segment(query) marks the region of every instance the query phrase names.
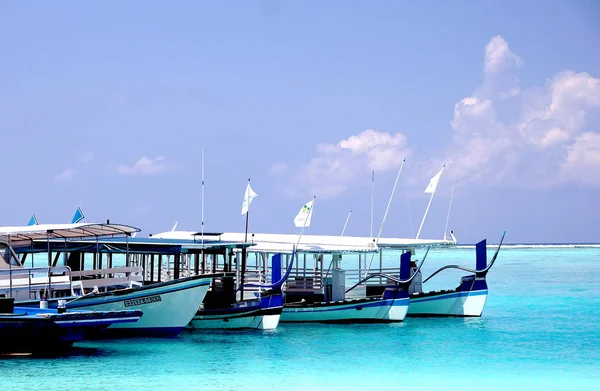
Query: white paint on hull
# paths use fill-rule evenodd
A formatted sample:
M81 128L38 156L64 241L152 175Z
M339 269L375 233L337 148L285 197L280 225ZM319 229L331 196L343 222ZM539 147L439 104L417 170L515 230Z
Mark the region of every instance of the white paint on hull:
M384 319L391 322L399 322L404 320L407 314L409 306L409 300L407 299L395 300L394 304L388 308L389 310Z
M177 290L165 293L172 285L168 288L163 286L143 291L143 297L136 292L119 296L120 301L113 301L116 297L111 295L98 297L81 298L72 304L78 304L74 309L105 311L113 311L137 309L143 311L143 316L135 323L114 324L108 327L112 329L156 329L183 328L189 323L200 306L207 292L211 278L187 281L176 284ZM134 295L139 299L156 296L160 296L160 301L156 301L138 305L125 306L125 301L131 301ZM91 305L85 305L88 300ZM198 285L200 280L203 285Z
M281 315L267 315L263 316L258 328L264 330L273 330L277 328L280 321Z
M378 300L361 303L357 303L353 301L342 303L338 305L317 306L295 307L284 307L281 319L281 322L336 322L399 321L403 320L408 308L408 299L389 299L387 300Z
M462 292L455 292L442 294L433 296L415 297L411 297L408 309L408 316L471 316L476 317L481 316L487 299L487 290L478 290L480 291Z
M219 315L210 316L202 315L195 315L187 327L190 329L257 329L268 330L277 328L280 319L280 315L263 315L239 317L234 317Z

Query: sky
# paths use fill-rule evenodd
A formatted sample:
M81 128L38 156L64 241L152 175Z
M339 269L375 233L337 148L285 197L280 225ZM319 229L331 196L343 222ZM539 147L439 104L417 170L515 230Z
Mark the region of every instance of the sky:
M424 192L431 178L446 164L420 237L442 239L447 221L460 243L473 243L483 238L496 243L505 229L509 243L600 242L600 5L592 0L570 1L313 1L243 0L189 2L128 1L0 2L0 137L2 169L1 225L25 225L34 212L41 224L69 222L78 205L89 222L118 222L142 228L142 235L170 230L176 220L180 230L200 230L203 219L206 232L244 231L245 220L240 211L248 178L258 196L250 203L249 232L296 233L294 218L304 203L316 196L311 225L305 233L339 235L351 210L345 235L371 235L371 188L374 194L373 234L377 236L400 165L405 161L381 235L385 237L415 237L431 195ZM202 194L202 149L204 153L204 201Z

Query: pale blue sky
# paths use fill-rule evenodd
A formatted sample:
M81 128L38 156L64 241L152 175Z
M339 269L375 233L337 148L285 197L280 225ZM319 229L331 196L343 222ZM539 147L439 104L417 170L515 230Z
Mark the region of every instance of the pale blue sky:
M494 242L506 228L509 242L600 242L600 5L593 1L264 1L164 2L1 2L0 7L0 127L3 169L2 225L25 224L34 211L41 222L68 222L77 206L81 206L90 221L110 220L141 227L145 234L168 230L177 219L181 229L200 229L200 149L205 146L205 226L207 231L242 231L245 223L239 212L248 176L259 195L250 206L250 231L292 233L294 215L313 194L317 197L310 233L339 235L349 209L354 210L346 234L369 235L370 168L376 168L375 231L379 226L401 157L407 161L383 235L409 237L417 229L429 197L422 192L443 161L450 163L435 197L421 237L442 237L452 183L458 179L450 222L460 242L473 242L485 237Z

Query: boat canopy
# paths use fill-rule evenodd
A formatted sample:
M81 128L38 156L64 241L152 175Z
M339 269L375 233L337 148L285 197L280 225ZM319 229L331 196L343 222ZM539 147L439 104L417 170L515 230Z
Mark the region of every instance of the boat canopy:
M319 236L303 235L297 249L296 253L311 253L324 254L333 253L337 254L348 253L369 253L376 252L379 248L368 238L353 238L356 240L348 240L348 237ZM298 235L286 234L248 234L248 241L255 245L247 250L251 252L291 254L298 241ZM202 236L204 241L215 240L238 242L243 242L245 238L245 233L206 233L202 234L194 231L171 231L154 235L153 238L172 239L186 239L198 242Z
M16 253L34 253L47 252L49 247L51 252L72 252L77 251L91 253L114 253L147 254L158 254L169 255L183 253L195 254L203 252L207 254L218 253L231 249L240 249L245 247L254 246L251 243L208 240L203 243L186 240L163 239L153 238L120 238L97 238L65 240L54 239L46 240L33 240L15 249Z
M28 242L36 240L59 239L76 239L96 237L128 236L141 230L131 226L119 224L89 223L76 223L74 224L42 224L31 226L22 226L0 227L0 240L17 245L21 242Z

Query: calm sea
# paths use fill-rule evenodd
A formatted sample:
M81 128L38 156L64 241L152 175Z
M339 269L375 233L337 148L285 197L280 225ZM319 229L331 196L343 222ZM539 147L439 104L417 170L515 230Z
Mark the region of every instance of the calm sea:
M488 277L490 293L483 317L476 319L408 319L401 324L381 325L282 325L274 332L185 332L178 338L165 340L137 339L79 343L68 355L55 358L0 358L1 390L210 390L308 390L325 389L348 390L539 390L600 390L600 247L532 247L506 246ZM424 267L425 276L443 264L452 263L475 266L473 247L432 251ZM428 283L431 289L449 288L457 284L460 273L442 274ZM389 254L384 263L390 264L396 257Z

